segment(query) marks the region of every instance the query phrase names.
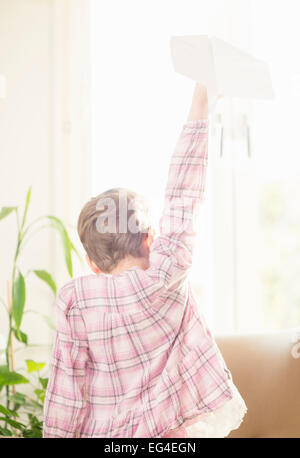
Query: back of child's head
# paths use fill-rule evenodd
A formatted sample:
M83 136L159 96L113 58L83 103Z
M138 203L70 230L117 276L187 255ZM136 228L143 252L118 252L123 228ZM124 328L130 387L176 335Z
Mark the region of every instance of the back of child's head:
M123 259L129 256L137 258L143 257L143 241L147 238L149 227L149 214L147 206L143 198L134 192L123 188L114 188L103 193L87 202L81 211L78 221L77 227L79 236L82 243L88 256L102 272L108 273Z

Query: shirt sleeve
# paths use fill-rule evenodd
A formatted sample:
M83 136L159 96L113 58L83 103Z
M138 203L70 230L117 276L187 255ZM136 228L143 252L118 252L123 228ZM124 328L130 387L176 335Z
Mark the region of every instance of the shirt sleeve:
M160 234L151 246L150 253L150 267L145 271L152 281L152 292L154 296L168 290L176 288L185 278L192 264L193 249L196 233L195 227L198 205L203 199L205 190L206 173L208 161L208 119L187 122L184 126L171 159L165 195L164 208L160 221Z
M43 437L56 437L69 438L79 436L86 409L85 390L86 365L88 360L88 346L85 325L80 310L77 306L74 296L74 285L71 283L61 289L57 302L57 329L52 353L50 375L46 392L44 407Z

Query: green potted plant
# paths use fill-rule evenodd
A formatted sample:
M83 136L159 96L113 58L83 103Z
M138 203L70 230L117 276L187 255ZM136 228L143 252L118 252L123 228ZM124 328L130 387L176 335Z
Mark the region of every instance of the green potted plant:
M26 195L24 208L22 213L19 207L3 207L0 211L0 221L15 213L17 228L17 240L13 263L11 278L7 283L7 300L0 298L0 302L7 312L8 320L7 339L5 351L5 364L0 366L0 436L10 437L14 436L23 437L42 437L42 420L43 404L48 380L44 373L45 363L27 359L25 364L26 370L26 376L16 371L14 343L16 339L23 346L29 346L28 335L22 331L22 320L25 312L26 300L26 287L28 275L34 275L46 284L56 296L57 289L56 284L51 274L47 270L30 269L26 274L22 273L19 267L19 260L24 246L36 233L45 228L53 229L59 234L63 250L64 258L68 272L71 278L73 274L72 251L79 256L62 221L57 217L50 215L42 216L27 224L27 218L31 197L31 187ZM32 385L32 395L25 394L17 390L16 386L29 383ZM55 327L48 316L41 314L50 326Z

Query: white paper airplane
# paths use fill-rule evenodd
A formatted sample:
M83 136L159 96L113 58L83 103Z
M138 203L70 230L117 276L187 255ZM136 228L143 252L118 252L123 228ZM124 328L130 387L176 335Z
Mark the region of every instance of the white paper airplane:
M274 96L270 74L268 66L264 61L258 59L220 39L206 35L198 35L196 36L177 36L171 37L171 51L173 63L175 71L202 83L207 87L209 97L213 98L221 94L225 96L260 99L272 99Z

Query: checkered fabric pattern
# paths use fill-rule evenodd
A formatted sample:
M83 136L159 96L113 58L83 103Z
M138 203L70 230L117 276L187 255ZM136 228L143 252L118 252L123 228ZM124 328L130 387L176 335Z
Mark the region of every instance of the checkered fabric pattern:
M198 307L189 282L188 273L192 263L193 245L195 237L194 218L204 193L207 163L208 131L208 120L201 120L185 123L171 160L163 213L160 222L160 234L151 246L150 255L150 267L146 270L134 267L116 275L105 274L84 276L72 280L60 290L57 302L57 330L52 353L51 370L44 406L44 437L160 437L181 426L186 421L203 413L213 412L233 397L230 385L231 375Z

